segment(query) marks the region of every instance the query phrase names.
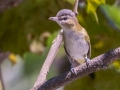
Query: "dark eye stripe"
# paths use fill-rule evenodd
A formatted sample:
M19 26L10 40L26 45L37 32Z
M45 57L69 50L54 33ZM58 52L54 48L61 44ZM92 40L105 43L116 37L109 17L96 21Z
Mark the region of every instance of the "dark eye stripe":
M66 20L70 17L68 15L66 16L61 16L60 15L59 20Z

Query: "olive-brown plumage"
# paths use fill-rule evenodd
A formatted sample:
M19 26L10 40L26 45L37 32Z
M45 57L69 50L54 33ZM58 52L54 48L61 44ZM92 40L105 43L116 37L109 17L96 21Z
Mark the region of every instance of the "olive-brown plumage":
M72 65L71 70L73 73L77 74L76 70L73 68L85 62L86 61L87 63L90 59L91 53L91 49L90 40L88 35L86 31L79 23L74 13L75 12L70 11L72 10L66 9L62 9L64 10L60 10L55 17L50 17L50 19L56 22L60 25L63 30L63 34L64 44L65 51L71 64Z

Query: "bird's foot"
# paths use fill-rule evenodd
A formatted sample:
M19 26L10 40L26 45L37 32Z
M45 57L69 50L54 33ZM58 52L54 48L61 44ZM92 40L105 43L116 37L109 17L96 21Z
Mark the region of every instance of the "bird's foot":
M71 66L71 71L72 73L77 75L77 70Z
M85 58L87 66L89 65L90 60L91 59L87 58L87 55Z

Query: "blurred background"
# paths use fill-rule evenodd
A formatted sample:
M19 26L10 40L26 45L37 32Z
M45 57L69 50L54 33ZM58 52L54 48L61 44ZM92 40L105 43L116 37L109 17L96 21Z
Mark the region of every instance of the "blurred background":
M45 59L52 43L52 40L56 37L60 30L60 28L56 23L47 19L51 16L55 16L59 10L66 8L73 10L75 0L0 0L0 90L11 90L29 90L34 84ZM108 50L116 48L120 46L120 0L79 0L79 9L78 7L79 14L77 17L80 23L87 31L90 37L91 41L92 50L92 54L91 59L99 55L108 51ZM120 86L120 59L110 64L107 70L101 70L91 75L85 76L69 84L58 89L59 90L102 90L119 90ZM48 74L47 79L63 73L70 70L70 64L65 54L64 50L62 46L57 55L52 65Z

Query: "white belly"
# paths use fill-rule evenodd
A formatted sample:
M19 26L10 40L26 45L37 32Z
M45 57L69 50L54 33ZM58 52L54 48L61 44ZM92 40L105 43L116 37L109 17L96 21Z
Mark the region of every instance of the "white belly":
M67 51L71 57L72 58L75 60L84 60L85 55L87 55L89 48L88 44L85 40L83 35L81 33L77 34L70 30L69 32L67 31L65 31L63 35L64 35L64 41L65 39L64 43L65 41L65 46Z

